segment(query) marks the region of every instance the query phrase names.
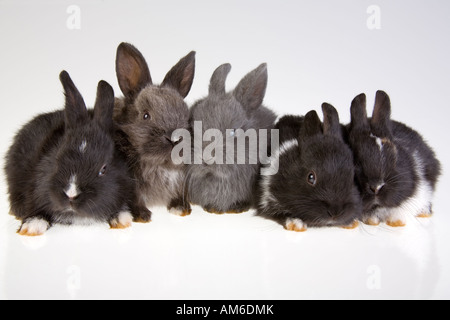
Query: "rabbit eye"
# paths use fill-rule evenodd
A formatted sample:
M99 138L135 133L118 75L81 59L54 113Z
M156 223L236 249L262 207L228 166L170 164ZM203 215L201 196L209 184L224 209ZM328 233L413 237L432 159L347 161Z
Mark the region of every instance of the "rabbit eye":
M143 119L146 120L152 119L151 118L151 117L149 113L147 112L145 113L144 114Z
M317 182L316 177L316 175L314 171L313 171L308 174L307 179L308 184L312 185L310 186L315 186Z
M107 167L105 164L101 169L98 174L98 176L102 176L105 175Z

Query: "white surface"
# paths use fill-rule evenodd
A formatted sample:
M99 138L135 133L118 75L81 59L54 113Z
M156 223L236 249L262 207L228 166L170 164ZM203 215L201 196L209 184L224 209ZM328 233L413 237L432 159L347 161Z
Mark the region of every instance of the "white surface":
M228 80L228 88L233 88L245 74L263 62L268 62L269 76L266 104L281 114L292 113L303 114L327 101L337 108L343 122L348 121L350 101L359 93L366 92L370 106L376 90L383 89L391 96L394 118L418 129L436 150L444 168L434 205L435 216L430 219L409 219L407 228L395 229L382 225L378 227L362 226L354 230L331 229L309 230L304 233L288 232L273 222L255 217L251 214L216 216L205 213L198 208L188 217L172 216L164 210L155 210L151 224L135 224L128 230L109 230L107 225L84 227L53 227L43 237L31 238L17 235L18 222L8 215L8 204L3 174L0 185L0 299L49 298L74 299L90 298L209 299L399 298L450 298L450 218L447 201L450 185L446 169L450 163L450 153L447 135L450 94L450 19L450 3L438 0L426 1L285 1L255 1L229 0L221 4L211 1L16 1L0 1L0 153L3 157L15 132L34 115L63 107L63 97L58 75L62 69L67 69L90 106L94 102L97 83L101 78L111 83L119 95L114 69L115 49L122 40L134 43L147 58L154 82L160 82L170 67L191 50L197 50L197 69L193 87L187 99L190 104L207 93L209 79L216 66L229 61L233 67ZM381 30L369 30L367 8L375 3L381 10ZM80 30L69 30L66 24L71 15L65 11L73 3L80 8Z

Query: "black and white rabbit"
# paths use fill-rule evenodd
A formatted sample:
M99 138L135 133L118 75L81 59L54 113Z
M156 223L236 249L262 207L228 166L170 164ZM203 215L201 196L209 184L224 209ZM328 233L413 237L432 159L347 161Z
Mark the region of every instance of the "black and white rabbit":
M183 216L191 214L191 207L185 196L184 183L184 164L174 164L172 157L173 148L180 142L179 137L171 137L176 129L184 129L189 130L189 109L183 99L187 96L192 86L195 70L195 52L190 53L179 61L167 74L161 85L153 85L148 66L143 56L133 45L126 43L121 43L117 49L116 64L116 71L119 84L125 97L116 99L114 118L123 133L121 148L128 156L128 162L133 171L137 184L137 200L136 205L139 211L151 213L147 208L157 206L165 206L172 213Z
M132 198L133 183L126 164L125 157L118 152L114 140L114 127L112 118L114 105L114 93L112 87L102 80L98 85L96 102L93 110L87 110L82 97L67 72L63 71L60 75L66 98L65 110L39 115L23 127L15 137L13 144L7 153L5 169L10 197L11 214L22 221L18 234L32 236L41 235L54 224L66 224L98 222L108 222L112 228L124 228L131 225L130 202Z
M288 230L300 232L306 231L308 227L338 226L348 228L355 228L361 213L361 202L358 190L354 182L354 168L352 152L344 141L342 129L336 109L328 104L323 104L322 108L324 116L323 126L316 112L311 110L305 117L293 116L286 116L280 119L276 126L280 135L280 146L279 151L272 155L271 161L278 162L278 170L275 174L262 177L260 184L257 215L277 221Z
M377 91L372 118L367 118L366 103L366 96L362 94L356 97L351 104L351 123L347 126L349 143L354 153L356 172L356 181L359 186L363 202L363 222L370 225L377 225L381 222L385 222L391 226L397 227L406 225L407 215L422 217L429 217L432 213L432 198L441 170L441 166L433 151L426 143L419 133L399 122L391 120L391 105L389 96L384 91Z
M190 202L201 206L210 213L238 213L246 211L254 206L254 191L260 168L259 147L260 139L266 139L265 146L269 143L270 129L273 129L276 116L272 111L262 105L266 90L268 77L266 64L262 64L257 68L246 75L232 92L227 93L225 87L226 78L231 69L231 64L225 64L218 67L211 77L208 96L196 102L191 108L190 122L194 130L194 135L200 134L205 138L209 132L215 132L214 137L207 138L193 148L195 162L187 167L187 187ZM265 129L268 134L261 138L259 129ZM197 132L197 125L201 125L201 132ZM247 134L251 134L252 138L245 139Z

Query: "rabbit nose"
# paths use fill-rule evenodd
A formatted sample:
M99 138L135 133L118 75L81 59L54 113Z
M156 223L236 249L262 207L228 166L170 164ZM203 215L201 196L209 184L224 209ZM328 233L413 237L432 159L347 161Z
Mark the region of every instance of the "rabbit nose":
M369 186L370 190L374 195L378 195L382 189L384 187L385 183L380 183L378 184L374 184Z
M80 193L77 183L77 177L78 176L74 175L72 176L71 177L69 183L67 187L64 191L70 202L72 202L76 200L79 197Z
M180 136L173 136L173 132L175 131L172 131L165 134L164 137L166 140L167 141L174 146L180 143L182 139L182 137Z

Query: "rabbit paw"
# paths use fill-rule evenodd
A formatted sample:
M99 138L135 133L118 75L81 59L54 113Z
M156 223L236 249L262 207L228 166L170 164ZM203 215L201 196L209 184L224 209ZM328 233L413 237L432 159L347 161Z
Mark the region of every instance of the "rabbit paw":
M216 214L221 215L225 213L224 211L219 211L221 210L216 209L212 206L207 206L203 208L204 210L205 211L212 214Z
M251 205L249 203L245 202L237 202L228 209L227 208L226 213L231 214L240 214L248 211L251 209Z
M416 217L421 218L430 218L432 217L432 213L423 212L419 213Z
M132 221L133 221L133 217L131 213L127 211L121 211L116 218L112 219L109 223L111 229L125 229L131 227Z
M41 218L32 218L23 223L17 233L23 236L38 236L42 235L47 231L50 226L49 222Z
M374 216L369 218L365 220L364 219L364 224L372 226L378 226L380 223L380 219L378 217Z
M403 221L399 219L400 220L390 220L386 221L386 224L391 227L405 227L406 225L407 224Z
M293 218L288 218L285 223L285 229L289 231L302 232L308 231L307 230L307 225L301 219Z
M169 212L175 215L183 217L186 216L190 215L192 211L190 204L186 201L185 202L184 197L179 197L181 198L174 199L172 200L167 208Z
M191 214L192 210L191 208L187 208L177 207L178 208L173 207L169 209L168 209L170 213L178 216L183 217L187 216Z
M343 226L341 227L344 229L349 229L347 230L355 229L359 226L359 222L356 220L354 220L351 224Z
M140 208L135 210L134 210L132 214L133 218L133 222L142 223L147 223L151 222L151 218L152 212L146 208Z

